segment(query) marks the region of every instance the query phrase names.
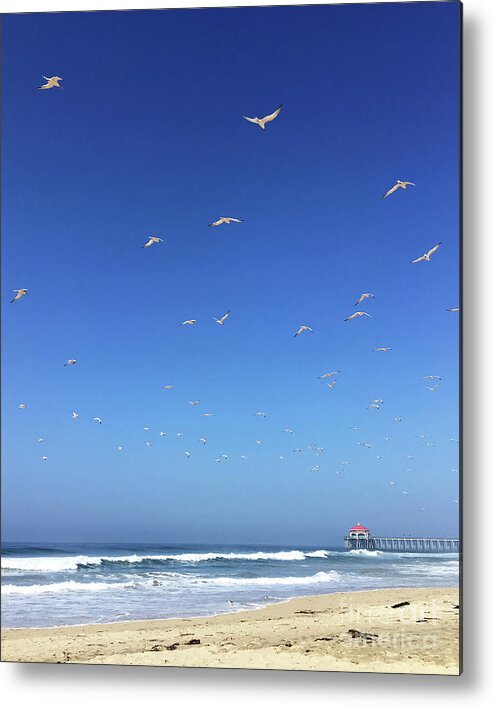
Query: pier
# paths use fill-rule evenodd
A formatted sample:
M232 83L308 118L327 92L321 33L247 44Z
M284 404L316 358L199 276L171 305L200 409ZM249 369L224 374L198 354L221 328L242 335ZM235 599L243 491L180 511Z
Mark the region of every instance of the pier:
M394 537L372 536L369 529L358 523L348 531L348 535L344 538L345 546L349 549L357 549L376 550L394 552L420 552L422 553L459 552L460 548L460 540L456 538L437 538L415 537Z

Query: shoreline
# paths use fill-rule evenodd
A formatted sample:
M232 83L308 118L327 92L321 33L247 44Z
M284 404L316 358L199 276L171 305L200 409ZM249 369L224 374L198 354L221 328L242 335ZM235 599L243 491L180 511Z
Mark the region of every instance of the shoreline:
M46 628L2 628L2 661L208 667L285 669L369 672L400 672L459 675L459 589L454 587L410 588L402 587L302 596L261 607L198 617L136 620ZM407 602L403 607L391 608L402 602Z

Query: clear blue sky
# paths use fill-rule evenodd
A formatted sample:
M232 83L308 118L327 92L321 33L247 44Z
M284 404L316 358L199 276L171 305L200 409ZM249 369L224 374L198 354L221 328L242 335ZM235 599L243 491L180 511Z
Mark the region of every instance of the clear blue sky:
M106 540L334 544L358 520L380 533L457 534L458 498L458 429L458 315L444 311L459 304L459 4L453 2L204 10L8 15L3 18L3 525L5 540ZM361 307L376 317L344 322L362 291L376 294ZM282 114L263 131L241 117L271 113L282 102ZM64 90L36 91L43 74L63 76ZM383 201L379 197L400 177L418 184ZM316 376L340 368L337 387L328 390ZM443 245L429 263L409 263L441 240ZM207 228L221 215L238 216L244 223ZM440 374L443 384L432 394L421 376ZM12 289L27 287L30 295L11 305ZM163 237L164 243L141 250L149 234ZM233 311L223 328L212 322L229 308ZM385 401L380 411L366 410L374 397ZM300 323L315 331L292 338ZM177 327L187 317L199 320L195 327ZM307 448L313 443L326 450L318 458ZM376 346L392 346L392 353L372 353ZM223 452L229 460L212 463ZM369 440L371 450L355 444ZM423 433L435 446L424 446ZM78 365L62 366L71 357Z

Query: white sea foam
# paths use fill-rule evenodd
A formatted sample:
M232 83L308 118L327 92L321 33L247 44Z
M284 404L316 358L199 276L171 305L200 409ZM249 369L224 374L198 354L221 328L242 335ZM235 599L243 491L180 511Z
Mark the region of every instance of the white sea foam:
M306 553L299 550L289 551L240 553L190 553L159 555L93 556L36 557L2 558L2 570L15 570L29 572L52 572L76 570L80 567L98 566L104 563L126 563L131 564L147 562L158 562L175 561L189 563L217 560L235 560L258 561L262 560L281 561L298 561L306 559L306 557L323 558L327 556L327 552L322 550Z
M384 552L377 550L372 551L364 549L353 549L348 552L349 555L355 555L371 557L378 556L385 554Z
M186 585L190 588L204 585L217 586L245 586L260 585L264 586L281 585L302 585L336 581L341 578L338 572L332 571L328 572L319 572L314 575L302 577L216 577L212 578L176 573L161 574L159 578L148 579L141 581L117 582L77 582L72 580L46 584L22 585L8 584L2 586L2 595L31 595L55 593L80 592L100 592L120 590L132 590L153 589L179 583Z

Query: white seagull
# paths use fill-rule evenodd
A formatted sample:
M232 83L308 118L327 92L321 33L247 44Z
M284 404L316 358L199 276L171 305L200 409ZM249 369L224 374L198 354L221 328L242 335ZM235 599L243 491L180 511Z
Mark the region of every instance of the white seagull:
M337 383L337 381L336 379L330 382L325 384L328 388L333 389Z
M392 350L392 348L390 347L378 347L373 350L375 352L387 352Z
M311 327L306 325L301 325L297 331L294 336L294 338L298 337L299 335L305 331L309 331L309 332L313 333L313 331Z
M16 290L13 290L16 294L14 298L11 301L11 303L18 301L24 296L28 294L28 290L24 288Z
M409 186L416 186L415 183L409 182L410 181L397 180L396 184L384 194L382 198L386 198L393 193L398 189L401 188L406 190L408 185Z
M214 413L202 413L202 416L207 417L215 416L214 415Z
M423 255L419 257L414 260L410 261L412 263L416 263L421 261L425 261L429 262L432 254L433 254L438 250L441 245L441 242L440 242L432 248Z
M243 219L240 219L232 217L226 217L222 216L214 222L207 224L211 227L215 227L219 226L223 224L237 223L241 223Z
M349 321L355 319L353 318L365 316L371 318L375 318L363 311L356 311L351 315L346 318L345 321Z
M195 325L197 321L196 319L189 319L182 322L182 323L178 325L180 327L188 325L189 326Z
M43 79L45 79L46 83L38 87L38 90L44 90L51 89L55 87L60 88L64 88L58 83L62 80L62 77L56 76L51 77L47 77L43 75Z
M42 459L42 461L47 461L48 459L48 457L47 456L43 456Z
M187 451L185 451L184 453L184 457L185 455L188 459L191 455L191 452Z
M207 441L206 438L202 437L199 440L200 444L201 442L203 446L205 445Z
M267 416L267 414L263 412L260 411L258 412L253 413L254 416L266 418Z
M74 420L78 419L79 415L80 414L72 410L71 414L71 418Z
M165 385L161 387L163 388L161 389L170 390L174 388L174 386L172 385Z
M252 123L259 125L261 129L265 129L266 123L273 121L279 114L282 108L283 104L279 104L281 105L272 113L262 118L255 117L253 118L245 116L242 117Z
M162 431L160 431L159 435L160 437L164 437L168 434L166 432Z
M64 365L65 366L73 365L77 363L77 360L73 359L70 359L66 361Z
M320 376L317 377L322 380L326 378L334 376L340 373L340 372L339 368L338 370L325 373Z
M200 400L196 400L194 401L188 401L190 405L195 406L199 404L200 402Z
M93 420L94 421L101 425L102 423L102 419L99 417L94 417Z
M223 325L230 314L231 310L230 309L220 318L212 317L212 318L217 324L222 325Z
M426 389L432 392L433 392L439 388L440 384L437 384L433 386L426 386Z
M294 431L290 428L285 428L281 431L284 433L287 433L292 434L293 432Z
M118 446L117 449L118 451L122 451L123 450L123 446Z
M437 380L441 380L441 377L437 375L427 375L422 377L424 378L422 379L427 380L433 381Z
M355 307L367 298L375 299L375 295L374 295L371 293L363 293L354 305Z
M458 307L453 307L455 308L450 308L446 309L446 311L451 312L459 312L460 310L460 308Z
M41 443L44 442L44 438L41 438L41 437L37 439L37 442Z
M148 240L141 248L147 248L153 245L164 241L163 240L162 238L150 236Z
M19 409L25 409L27 408L26 404L22 403L19 403L18 406Z
M263 446L264 444L264 440L256 440L256 442L259 446Z

